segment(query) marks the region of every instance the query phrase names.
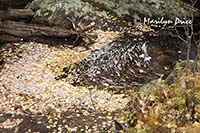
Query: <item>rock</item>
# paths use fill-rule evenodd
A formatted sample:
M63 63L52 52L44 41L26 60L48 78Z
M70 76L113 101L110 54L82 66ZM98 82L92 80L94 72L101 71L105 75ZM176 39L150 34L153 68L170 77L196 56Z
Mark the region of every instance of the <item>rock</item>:
M93 6L86 2L84 2L81 0L75 0L77 1L71 0L62 0L56 1L52 0L44 1L40 0L36 0L35 2L34 0L30 6L30 8L31 8L36 11L36 15L34 19L35 22L49 23L55 25L62 25L62 20L64 21L66 25L65 27L68 28L74 28L71 26L77 26L79 22L80 23L83 23L88 24L93 21L98 20L98 22L101 17L108 18L108 16L106 12L104 11L99 11L95 10Z
M150 17L161 17L161 16L169 18L173 18L176 16L184 15L183 14L182 8L184 10L186 10L182 5L180 2L172 0L165 1L161 0L134 0L136 1L126 0L121 1L119 0L103 0L105 1L99 0L87 0L91 3L94 1L93 3L96 3L104 5L109 11L113 12L113 14L117 14L117 16L125 18L132 18L136 19L136 16L143 17L143 16Z
M50 0L45 1L41 0L34 0L30 6L33 10L37 11L35 16L34 21L38 22L51 24L58 25L63 25L67 28L72 28L72 24L82 26L87 25L92 22L95 22L97 28L108 30L108 29L120 31L124 30L124 27L128 27L124 21L133 23L139 19L143 19L143 17L150 17L152 18L165 17L169 19L174 19L175 17L187 15L188 9L179 1L170 0L166 1L160 0L137 0L133 1L129 0L103 0L105 1L99 0L56 0L58 1Z
M73 74L74 80L74 84L90 86L91 85L95 86L96 85L101 88L111 86L114 88L131 88L134 86L141 85L149 82L152 80L157 79L161 77L165 78L172 70L178 60L182 60L186 59L186 44L179 39L174 37L168 36L148 36L146 35L143 37L128 35L123 35L102 48L95 50L90 54L88 58L67 68L64 69L65 74L61 76L62 78ZM196 54L196 51L194 47L192 47L191 52L191 58L194 58Z

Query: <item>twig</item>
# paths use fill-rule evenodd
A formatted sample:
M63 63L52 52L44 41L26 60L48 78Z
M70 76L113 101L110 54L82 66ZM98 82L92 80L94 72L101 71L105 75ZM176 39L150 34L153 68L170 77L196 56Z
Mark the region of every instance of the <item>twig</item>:
M92 94L91 90L94 88L90 86L88 89L89 91L90 99L93 107L96 113L96 110L97 112L96 107L94 101L92 98Z

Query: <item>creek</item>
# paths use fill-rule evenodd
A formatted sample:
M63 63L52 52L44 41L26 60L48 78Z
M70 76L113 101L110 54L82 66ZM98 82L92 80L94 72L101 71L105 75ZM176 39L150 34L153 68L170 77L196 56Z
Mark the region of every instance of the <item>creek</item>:
M133 35L123 35L113 40L114 41L99 49L94 50L87 58L78 63L72 65L64 69L65 74L60 76L60 78L68 77L69 75L73 75L74 79L72 83L76 85L91 86L97 86L101 88L110 86L115 89L124 88L131 88L134 86L142 85L147 83L151 81L162 77L163 79L167 77L173 69L176 63L186 59L186 55L187 47L185 43L179 39L168 35L150 36L144 35L146 36L141 37ZM190 58L194 60L196 53L196 47L192 46L190 54Z

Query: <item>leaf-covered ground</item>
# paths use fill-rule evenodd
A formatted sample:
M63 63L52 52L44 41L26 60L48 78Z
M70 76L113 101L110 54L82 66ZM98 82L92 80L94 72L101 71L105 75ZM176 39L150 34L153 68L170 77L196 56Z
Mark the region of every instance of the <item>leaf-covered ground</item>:
M0 104L0 132L26 132L24 131L32 132L34 131L47 132L85 131L92 132L99 131L114 130L113 127L112 115L125 107L128 102L128 98L123 94L112 94L105 90L96 90L94 89L90 91L84 87L75 87L64 81L54 79L61 69L60 67L79 61L85 57L90 51L84 51L84 48L69 49L69 48L50 46L32 42L25 43L21 43L7 44L0 49L5 62L0 74L0 87L1 91ZM103 33L102 35L100 30L98 44L91 46L91 49L104 45L114 37L117 36L113 33Z
M176 83L171 86L166 85L159 79L143 87L143 90L151 90L150 92L146 91L136 92L129 90L123 92L119 94L114 93L107 88L103 90L92 89L91 91L85 87L76 87L69 84L68 81L55 79L56 75L60 74L63 67L79 61L86 57L92 51L79 47L71 49L60 46L50 46L33 42L21 43L7 44L1 47L1 57L4 61L0 74L0 132L5 133L13 132L17 133L30 132L39 132L43 133L50 132L60 133L69 132L117 132L115 131L125 132L198 132L200 128L199 118L200 120L200 90L199 73L195 78L181 76L189 80L194 80L196 87L194 96L191 89L185 89L183 78L178 79ZM95 44L91 46L91 49L99 48L107 43L117 36L117 33L96 31L99 36ZM193 98L195 99L195 109L192 104Z

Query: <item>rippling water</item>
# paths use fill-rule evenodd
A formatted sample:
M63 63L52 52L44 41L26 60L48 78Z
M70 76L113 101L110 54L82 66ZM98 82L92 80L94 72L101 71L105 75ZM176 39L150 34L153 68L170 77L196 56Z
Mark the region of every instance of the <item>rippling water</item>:
M100 87L111 86L115 88L128 88L146 83L154 79L156 79L162 76L165 77L170 73L177 61L185 60L186 56L186 44L177 38L175 38L168 36L147 36L143 37L127 35L122 36L117 38L107 45L99 49L95 50L90 54L88 58L67 68L64 68L65 74L61 76L65 77L70 74L74 76L74 84L83 85L96 85ZM191 58L194 58L196 53L196 49L192 46L191 54Z

